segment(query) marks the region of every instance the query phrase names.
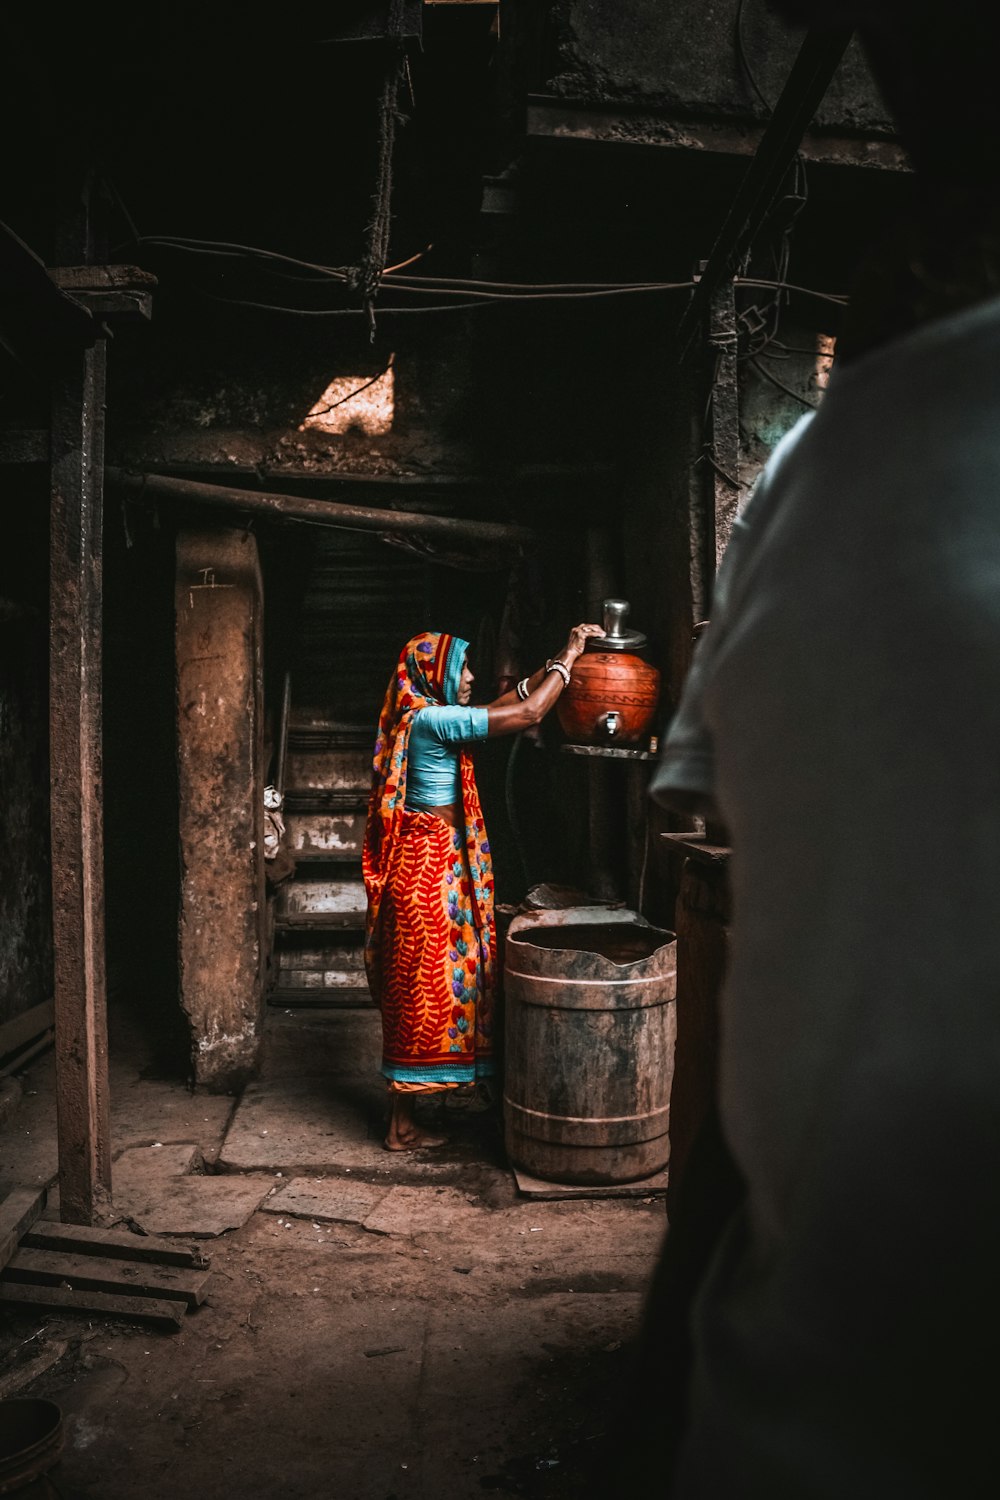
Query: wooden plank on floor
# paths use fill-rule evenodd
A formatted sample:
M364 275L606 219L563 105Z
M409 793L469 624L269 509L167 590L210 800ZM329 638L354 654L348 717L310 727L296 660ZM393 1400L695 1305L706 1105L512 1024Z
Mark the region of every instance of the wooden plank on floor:
M25 1233L39 1217L45 1206L48 1190L33 1188L15 1188L0 1204L0 1272L4 1268L17 1249Z
M4 1281L50 1285L68 1283L70 1287L138 1297L167 1298L179 1300L190 1306L199 1305L205 1298L205 1289L210 1273L183 1267L142 1265L95 1255L28 1248L21 1246L10 1259L3 1273Z
M180 1330L187 1308L183 1301L103 1293L98 1291L73 1289L61 1286L47 1286L10 1282L0 1279L0 1304L50 1310L54 1309L102 1315L114 1319L137 1320L175 1331Z
M207 1267L208 1262L202 1254L159 1237L138 1235L125 1230L107 1230L96 1227L67 1224L45 1220L35 1224L23 1238L22 1243L25 1247L100 1255L111 1258L166 1265L201 1268Z
M54 1002L50 1000L33 1007L10 1020L0 1025L0 1057L4 1057L39 1037L54 1026Z
M6 1077L22 1071L48 1048L54 1044L54 1031L50 1030L30 1044L24 1047L14 1055L7 1058L0 1066L0 1077Z

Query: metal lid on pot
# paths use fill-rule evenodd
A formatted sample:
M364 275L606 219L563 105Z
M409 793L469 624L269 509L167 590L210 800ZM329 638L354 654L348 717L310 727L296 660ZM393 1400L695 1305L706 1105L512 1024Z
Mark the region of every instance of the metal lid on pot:
M629 601L617 599L604 599L603 604L603 623L605 635L588 638L585 650L595 652L634 652L646 647L647 639L645 634L625 628L625 620L630 608Z

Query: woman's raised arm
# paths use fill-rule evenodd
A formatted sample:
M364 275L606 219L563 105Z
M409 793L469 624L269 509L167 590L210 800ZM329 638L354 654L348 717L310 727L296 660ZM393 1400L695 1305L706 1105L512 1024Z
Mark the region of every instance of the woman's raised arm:
M573 628L565 645L560 652L529 678L524 679L516 688L487 706L489 719L489 737L516 733L540 722L553 706L568 683L573 664L583 651L589 637L605 635L603 627L595 624L580 624Z

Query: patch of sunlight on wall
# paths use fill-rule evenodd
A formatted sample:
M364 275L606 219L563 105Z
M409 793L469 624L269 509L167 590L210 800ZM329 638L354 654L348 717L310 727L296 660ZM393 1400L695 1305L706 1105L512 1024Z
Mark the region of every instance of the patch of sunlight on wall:
M394 356L390 356L386 369L375 377L357 376L340 376L331 381L300 425L298 431L317 430L332 435L341 435L354 431L373 437L387 434L392 428L394 416Z
M816 359L815 368L810 381L812 388L821 394L825 392L833 366L836 350L836 341L835 337L823 334L816 334Z

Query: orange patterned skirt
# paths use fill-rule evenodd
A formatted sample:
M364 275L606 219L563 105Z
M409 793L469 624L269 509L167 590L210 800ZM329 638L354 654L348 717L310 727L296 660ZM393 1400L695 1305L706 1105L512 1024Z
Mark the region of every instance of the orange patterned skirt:
M395 1088L432 1091L470 1083L493 1072L491 982L494 939L491 914L478 922L463 835L435 815L425 811L406 811L390 857L375 937L380 972L383 1043L382 1073Z

